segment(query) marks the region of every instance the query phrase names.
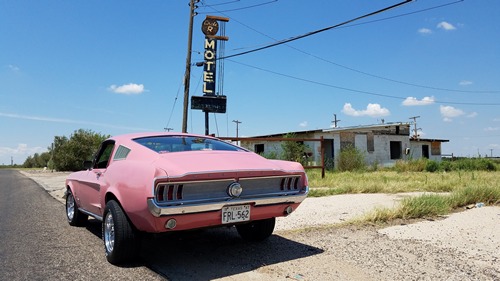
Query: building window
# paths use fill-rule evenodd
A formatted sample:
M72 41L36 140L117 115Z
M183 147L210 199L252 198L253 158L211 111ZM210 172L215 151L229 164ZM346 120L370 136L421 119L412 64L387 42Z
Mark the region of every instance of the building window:
M264 153L264 144L255 144L254 147L254 152L258 154L260 154Z
M392 160L397 159L401 159L402 157L402 143L399 141L391 141L390 144L390 155Z
M422 157L429 159L429 145L422 145Z
M367 136L367 151L370 152L374 152L375 148L374 143L374 137L373 133L368 133Z
M436 141L431 143L431 154L434 155L441 155L441 143Z

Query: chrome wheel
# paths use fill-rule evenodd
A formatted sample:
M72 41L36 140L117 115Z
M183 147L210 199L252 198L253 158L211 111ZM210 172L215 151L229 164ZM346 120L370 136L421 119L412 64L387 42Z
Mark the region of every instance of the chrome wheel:
M67 216L70 221L73 220L74 216L75 208L75 203L73 195L70 192L68 195L67 193L66 208Z
M84 226L86 223L88 219L88 215L85 214L80 211L74 196L73 195L72 191L68 188L66 192L66 212L68 223L72 226Z
M112 212L108 212L105 218L103 235L105 247L107 253L112 253L114 248L115 236L115 229L113 217L111 213Z

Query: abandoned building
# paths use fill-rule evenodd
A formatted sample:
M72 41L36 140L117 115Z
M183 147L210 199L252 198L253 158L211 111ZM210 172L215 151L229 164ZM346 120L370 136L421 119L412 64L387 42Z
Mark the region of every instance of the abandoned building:
M301 141L306 147L306 156L308 165L321 165L321 150L322 150L320 138L323 138L323 144L324 156L326 161L331 160L335 163L337 157L342 149L349 146L353 146L365 155L365 159L368 165L375 164L385 166L392 166L397 160L404 159L418 159L422 157L437 161L441 161L441 144L450 140L436 139L426 139L410 137L410 123L386 123L373 125L335 128L293 132L282 134L277 134L253 137L251 140L241 140L241 146L261 154L276 153L280 155L282 151L281 142L265 140L272 138L282 138L292 134L294 138L307 140Z

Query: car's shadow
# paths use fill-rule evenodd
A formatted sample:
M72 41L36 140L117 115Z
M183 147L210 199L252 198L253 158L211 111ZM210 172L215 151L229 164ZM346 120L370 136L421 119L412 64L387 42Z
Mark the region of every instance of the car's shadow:
M131 264L126 266L146 266L169 280L210 280L238 274L258 269L265 266L298 259L322 253L323 250L312 246L296 242L274 234L263 242L247 242L240 238L235 228L231 228L218 228L195 231L183 232L157 236L147 235L141 238L140 262L136 264ZM87 229L97 236L101 238L101 224L96 221L89 221Z

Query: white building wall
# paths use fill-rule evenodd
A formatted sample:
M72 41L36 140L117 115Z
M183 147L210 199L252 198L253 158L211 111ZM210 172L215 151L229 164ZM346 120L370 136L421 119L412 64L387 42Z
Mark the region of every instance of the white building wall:
M432 143L428 141L411 141L410 143L411 151L409 156L411 156L408 158L414 159L418 159L423 157L422 148L423 145L428 145L429 149L429 159L435 161L442 161L442 156L441 154L437 155L433 155L432 152Z
M373 143L374 151L367 151L369 145L367 144L369 130L357 132L354 137L355 147L359 150L364 153L366 162L369 165L377 164L383 166L390 166L395 164L398 159L391 159L391 152L390 145L391 141L396 141L401 143L401 159L418 159L422 157L422 145L429 145L429 156L431 160L441 161L441 155L432 155L431 146L431 142L418 142L410 141L408 135L395 135L373 134ZM340 133L336 132L313 132L315 133L304 134L299 137L304 138L319 138L323 136L325 140L333 140L333 153L336 160L340 154ZM252 141L246 144L248 145L247 149L254 150L255 144L264 144L264 154L275 153L279 156L283 151L280 142L266 141ZM321 145L319 141L305 141L304 144L310 149L308 149L313 155L308 159L308 165L321 165ZM409 147L409 155L404 153ZM328 151L329 156L332 154Z
M392 164L392 160L390 158L390 146L389 142L392 138L388 135L375 135L374 138L374 145L373 160L370 164L376 163L380 165L384 166Z
M368 153L367 135L365 134L358 134L356 135L355 136L355 146L359 151L363 153L365 158L365 162L369 165L374 161L373 157L373 153L369 152Z
M422 158L422 143L418 142L411 142L410 148L410 152L409 157L411 159L418 159Z

